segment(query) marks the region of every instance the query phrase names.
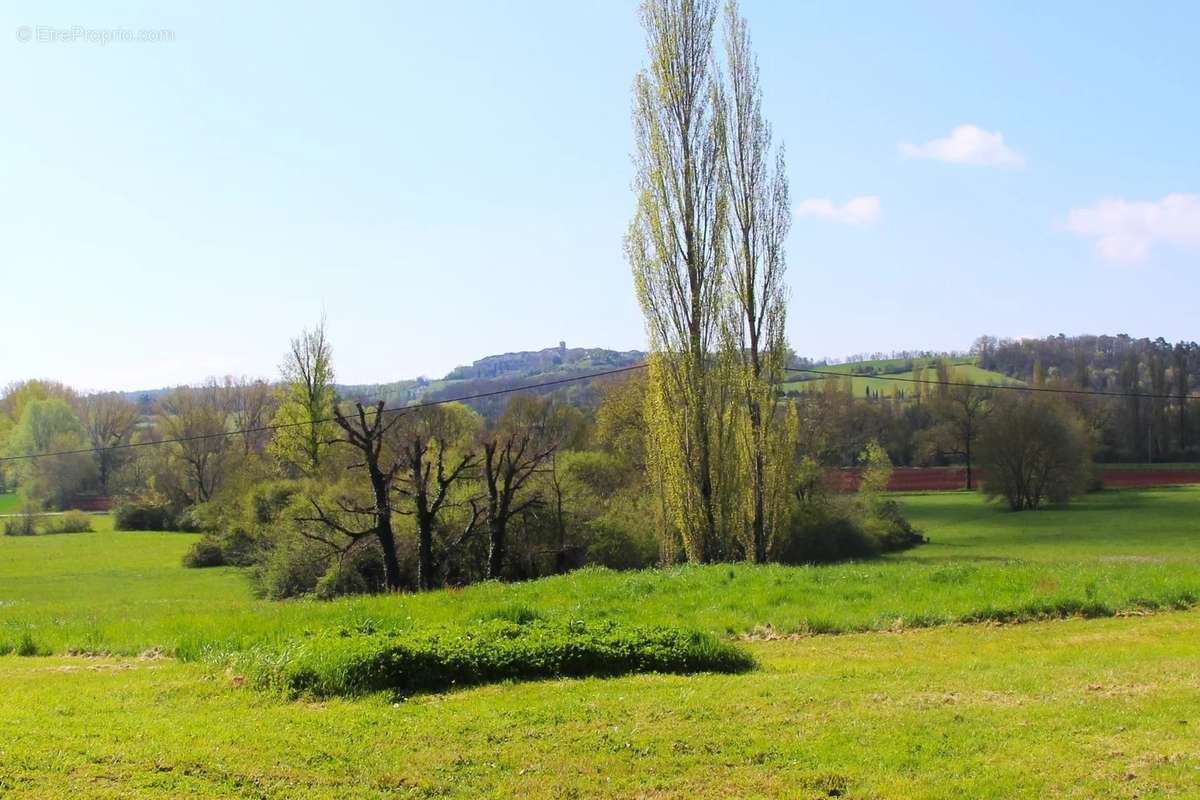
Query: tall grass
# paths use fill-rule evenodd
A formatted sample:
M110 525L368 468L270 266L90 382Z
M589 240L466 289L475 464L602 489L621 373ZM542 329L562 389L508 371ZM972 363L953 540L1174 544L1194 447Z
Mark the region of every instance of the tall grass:
M67 537L0 538L0 649L14 650L28 632L40 651L137 654L155 647L189 660L216 658L261 644L281 644L309 631L369 626L398 632L500 619L516 622L616 621L633 627L676 626L727 636L769 632L780 634L835 633L987 620L1016 621L1059 616L1104 616L1128 611L1191 607L1200 601L1200 487L1102 492L1069 509L1014 514L986 505L977 495L954 493L903 497L908 516L931 537L931 545L874 561L815 567L727 565L677 567L626 573L595 569L519 584L489 583L420 595L361 597L332 601L269 602L253 599L243 575L234 568L185 570L179 560L196 537L190 534L99 531Z

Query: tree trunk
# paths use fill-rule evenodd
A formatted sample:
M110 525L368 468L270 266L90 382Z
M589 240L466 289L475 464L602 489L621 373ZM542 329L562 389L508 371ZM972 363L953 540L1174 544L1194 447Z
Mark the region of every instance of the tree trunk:
M421 520L418 524L418 587L424 591L434 588L434 572L432 554L432 526L425 520Z
M375 457L368 456L367 465L375 499L375 533L383 552L385 571L385 581L389 591L398 591L402 588L401 573L396 551L394 534L391 521L391 509L388 482L381 470Z
M383 551L385 572L385 581L389 591L400 591L402 587L400 568L396 552L394 536L389 518L380 522L376 530L376 535Z
M498 580L501 576L505 559L507 518L498 518L489 521L489 547L487 571L486 578L490 580Z
M973 490L972 462L971 439L968 436L965 440L966 481L966 487L968 491Z

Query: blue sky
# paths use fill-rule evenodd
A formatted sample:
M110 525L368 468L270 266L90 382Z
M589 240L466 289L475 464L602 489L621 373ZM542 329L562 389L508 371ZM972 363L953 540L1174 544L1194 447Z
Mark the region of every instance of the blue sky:
M486 354L557 344L641 348L644 331L620 244L632 211L630 85L644 55L635 2L426 3L242 5L7 3L0 12L0 244L0 383L39 375L94 389L153 387L230 374L273 376L290 337L326 312L340 381L367 382L441 373ZM967 348L975 336L1099 332L1200 338L1200 49L1200 5L1057 3L1015 14L998 4L926 3L818 4L743 0L761 63L767 113L786 148L796 217L789 242L789 342L799 353L818 356L908 348ZM39 25L57 30L170 29L170 42L37 41Z

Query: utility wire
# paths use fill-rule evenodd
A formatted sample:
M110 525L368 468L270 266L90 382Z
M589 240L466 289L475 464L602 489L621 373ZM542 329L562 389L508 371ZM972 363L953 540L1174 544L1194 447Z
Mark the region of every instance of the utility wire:
M1197 398L1185 395L1130 393L1048 387L1035 387L1012 384L982 384L958 381L943 381L891 376L867 375L816 369L785 367L785 371L840 378L869 378L906 383L942 386L971 387L989 390L1006 390L1089 396L1148 399L1193 400ZM99 447L0 457L0 464L10 462L52 457L106 452L176 443L184 443L322 424L336 421L336 416L319 419L287 423L280 423L185 437L122 443L106 447ZM572 376L521 386L493 390L452 398L448 398L379 410L371 409L367 414L384 414L405 413L435 406L458 402L466 402L567 384L634 371L649 366L646 362L589 374Z
M1187 401L1199 398L1187 395L1116 392L1110 391L1075 389L1056 387L1042 387L1013 384L984 384L961 381L943 381L932 379L905 378L886 375L873 375L825 370L785 367L785 371L811 374L830 377L872 379L918 384L960 387L971 387L990 390L1005 390L1091 396L1148 399L1182 400Z
M297 422L272 424L228 431L224 431L185 437L122 443L107 447L87 448L12 456L0 458L0 463L51 457L105 452L175 443L182 443L281 430L289 428L322 424L336 421L336 417L324 418ZM459 397L436 400L379 410L371 409L366 414L382 414L405 413L439 405L477 400L518 392L528 391L625 373L648 366L644 363L599 372L556 379L533 384L488 391Z

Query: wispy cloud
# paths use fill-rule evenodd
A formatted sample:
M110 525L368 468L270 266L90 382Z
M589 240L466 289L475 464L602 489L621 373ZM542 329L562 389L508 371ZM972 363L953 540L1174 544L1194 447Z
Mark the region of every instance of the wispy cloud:
M1007 145L1001 132L990 132L968 123L955 128L948 137L932 140L920 145L900 142L899 149L902 155L908 158L931 159L950 163L971 164L1001 167L1022 167L1025 159Z
M1157 201L1129 201L1119 198L1106 198L1089 207L1073 209L1068 216L1066 228L1076 234L1095 239L1096 252L1105 259L1126 263L1139 263L1144 261L1153 247L1160 244L1200 247L1200 194L1171 193Z
M794 207L794 212L797 217L817 217L840 223L861 226L875 223L881 215L881 201L879 196L859 196L851 199L842 205L838 205L828 198L812 198L804 200Z

